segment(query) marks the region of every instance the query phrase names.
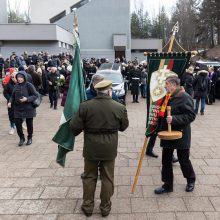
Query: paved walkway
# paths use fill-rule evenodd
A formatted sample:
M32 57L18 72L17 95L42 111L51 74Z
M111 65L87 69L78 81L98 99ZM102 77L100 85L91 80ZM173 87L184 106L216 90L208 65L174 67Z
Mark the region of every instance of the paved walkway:
M130 126L126 132L120 134L118 154L115 171L115 192L112 200L113 204L111 214L105 219L114 220L155 220L159 219L166 220L215 220L220 219L220 120L219 116L220 100L211 106L207 106L205 116L198 116L192 126L192 142L191 157L197 176L196 188L192 194L184 191L186 182L182 176L179 164L174 164L175 181L173 193L158 196L153 193L154 188L161 185L160 176L161 160L161 151L158 141L154 150L160 155L158 159L145 157L142 167L136 191L132 196L130 192L139 159L139 153L143 145L146 116L145 99L138 104L133 104L129 97L127 106L130 122ZM62 109L61 107L56 111L49 108L48 97L44 98L42 105L37 109L38 113L37 117L34 121L34 137L32 146L17 147L18 139L17 135L8 135L8 121L5 100L0 93L0 220L77 220L86 219L80 210L82 199L82 186L80 175L83 170L82 145L82 135L78 137L74 151L68 154L65 169L56 164L55 160L57 151L57 147L51 140L58 127ZM96 197L96 205L93 216L87 219L101 219L98 207L99 203L100 182L98 182Z

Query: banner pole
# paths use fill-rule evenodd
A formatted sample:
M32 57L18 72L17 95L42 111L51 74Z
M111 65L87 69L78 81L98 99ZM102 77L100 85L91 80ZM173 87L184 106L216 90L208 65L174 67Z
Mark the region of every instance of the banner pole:
M136 186L140 171L142 163L145 153L149 139L148 137L145 137L145 139L142 149L141 155L138 166L136 173L136 174L133 185L132 190L131 189L132 194L134 193ZM171 38L169 47L168 52L171 52L172 50L173 44L175 39L175 35L178 31L179 30L179 26L178 21L174 26L172 30L173 32Z
M148 137L145 137L145 139L142 150L138 166L136 173L136 174L133 185L132 189L131 193L132 191L132 195L134 193L136 186L140 171L142 163L145 153L149 139Z

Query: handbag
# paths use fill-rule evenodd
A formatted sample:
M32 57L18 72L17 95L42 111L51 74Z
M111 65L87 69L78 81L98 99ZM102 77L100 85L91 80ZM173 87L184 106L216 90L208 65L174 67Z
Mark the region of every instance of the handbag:
M40 106L42 99L42 97L40 93L36 91L37 98L32 102L33 107L35 108Z
M34 88L35 94L37 97L32 103L32 106L35 108L39 107L42 101L42 97L40 93L36 91L35 87L31 84L32 83L27 82L28 91L30 91L29 87L30 88L31 86L33 90Z

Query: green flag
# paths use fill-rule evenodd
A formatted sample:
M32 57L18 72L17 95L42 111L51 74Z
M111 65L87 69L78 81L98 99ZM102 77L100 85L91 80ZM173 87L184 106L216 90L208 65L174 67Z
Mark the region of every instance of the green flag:
M78 111L80 103L85 100L86 100L86 96L84 82L83 78L81 61L80 56L80 46L78 34L74 31L75 41L74 45L75 49L74 61L73 62L71 77L67 96L65 104L61 118L59 129L55 135L52 140L56 143L58 144L58 152L56 162L62 166L64 167L65 165L66 154L70 151L72 151L74 147L75 138L71 132L69 123L76 113Z

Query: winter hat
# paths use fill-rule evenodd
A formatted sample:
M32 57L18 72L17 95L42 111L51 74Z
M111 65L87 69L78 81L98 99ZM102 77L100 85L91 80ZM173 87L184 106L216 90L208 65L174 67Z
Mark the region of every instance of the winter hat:
M18 69L18 71L24 71L25 70L23 65L20 65Z

